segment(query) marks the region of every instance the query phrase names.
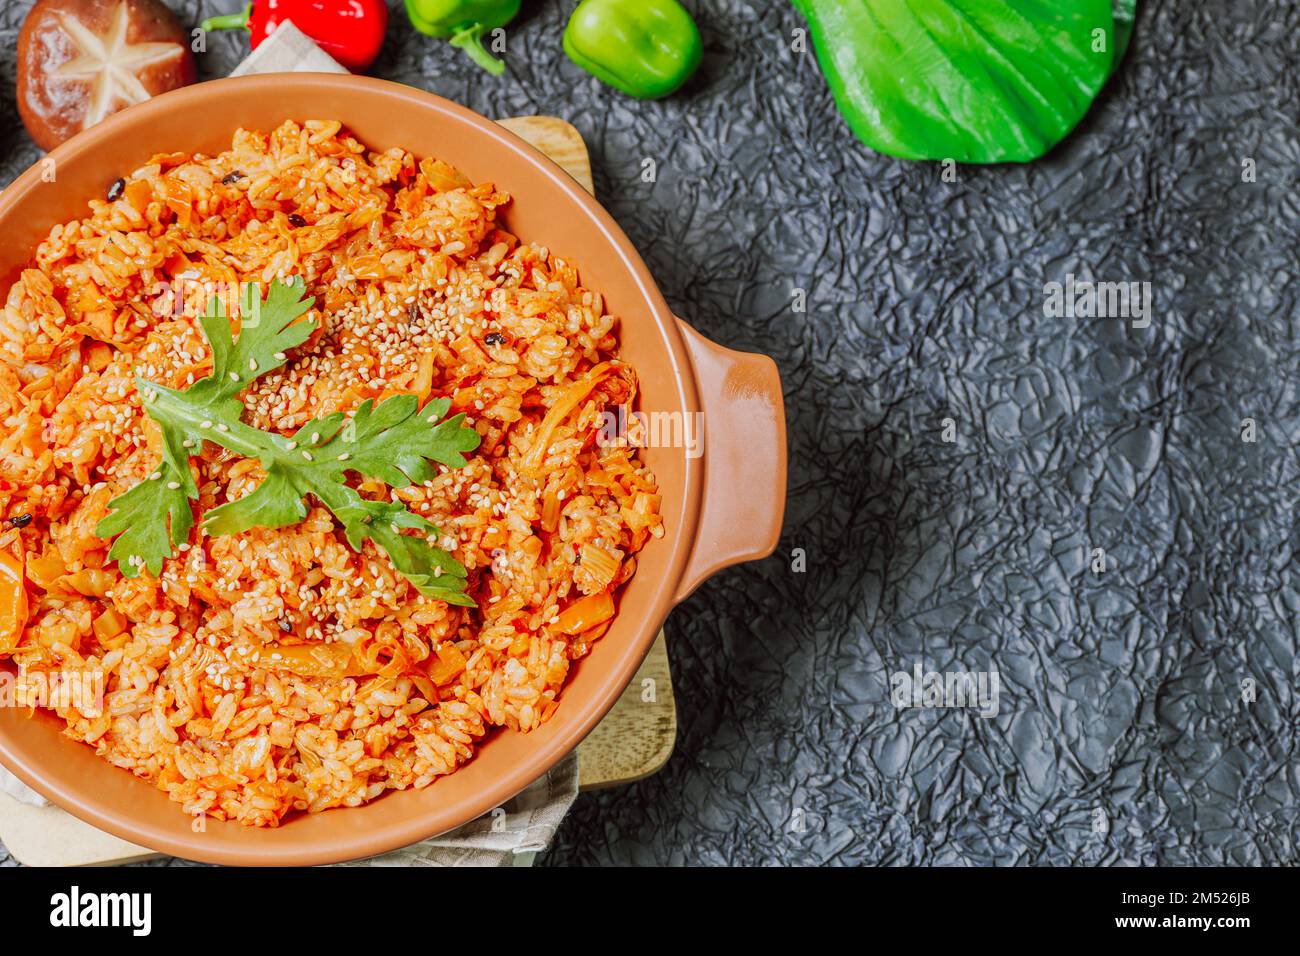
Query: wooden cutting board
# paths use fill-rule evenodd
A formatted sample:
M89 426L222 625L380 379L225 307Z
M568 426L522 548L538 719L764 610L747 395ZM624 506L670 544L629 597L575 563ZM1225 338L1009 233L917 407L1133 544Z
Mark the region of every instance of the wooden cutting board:
M642 779L658 771L672 754L676 733L676 713L668 657L661 631L638 672L617 703L579 747L581 789L586 790L620 785ZM151 858L158 854L95 829L56 807L31 807L0 793L0 840L18 862L39 866L111 865ZM590 192L594 192L589 156L584 142L574 126L556 117L529 116L500 120L503 125L554 160Z

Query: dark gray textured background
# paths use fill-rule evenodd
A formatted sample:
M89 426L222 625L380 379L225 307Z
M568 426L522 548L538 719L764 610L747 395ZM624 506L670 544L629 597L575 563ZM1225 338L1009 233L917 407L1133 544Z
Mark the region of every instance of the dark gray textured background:
M717 342L773 355L782 369L790 428L790 491L781 549L770 560L721 573L672 614L667 627L681 721L677 751L661 774L634 786L581 796L544 863L1180 864L1297 862L1297 502L1300 390L1296 261L1300 162L1300 10L1294 2L1142 2L1130 54L1082 127L1047 159L1026 167L962 168L958 183L942 183L937 166L881 158L858 145L840 121L812 56L789 51L798 18L786 3L690 2L706 41L704 68L682 93L662 103L637 103L601 86L564 60L559 40L571 3L525 1L526 15L510 30L509 75L493 80L455 52L410 31L398 4L376 74L446 95L490 116L549 112L574 122L590 144L599 196L639 247L673 308ZM920 662L934 670L997 668L1002 684L1000 714L988 721L958 710L894 710L887 697L889 675ZM1117 319L1044 319L1043 284L1066 275L1152 282L1157 304L1150 329L1136 331ZM38 156L13 112L14 44L25 1L0 12L4 183ZM223 76L244 54L242 36L218 38L200 63L203 77ZM187 23L238 3L171 3ZM1097 577L1087 567L1091 547L1106 548L1111 569ZM639 181L641 158L656 159L658 183ZM793 289L808 290L808 312L791 311ZM1240 440L1245 417L1258 422L1258 443ZM1255 159L1258 182L1242 183L1242 158ZM956 420L958 442L941 441L943 418ZM807 571L791 571L792 549L805 549ZM1092 831L1100 807L1112 831ZM1240 700L1249 677L1258 699Z

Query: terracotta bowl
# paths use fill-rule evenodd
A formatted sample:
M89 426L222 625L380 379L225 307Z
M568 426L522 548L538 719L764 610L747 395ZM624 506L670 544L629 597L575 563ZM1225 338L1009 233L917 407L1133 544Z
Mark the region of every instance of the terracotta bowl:
M365 857L422 840L470 821L508 800L572 750L612 706L636 671L671 608L720 567L769 555L780 531L785 485L784 415L778 374L770 358L727 350L711 343L673 316L643 262L615 221L557 165L496 123L429 93L374 79L326 74L282 74L212 81L169 93L115 115L57 148L0 194L0 295L4 293L52 225L84 214L87 202L156 153L179 151L215 153L227 148L236 127L270 129L286 119L339 119L371 148L401 147L451 162L475 181L494 181L513 196L505 224L524 240L538 241L579 264L584 284L603 293L611 311L621 317L622 354L640 373L642 410L704 412L704 455L691 458L683 448L653 448L645 454L661 485L666 535L644 548L635 577L620 595L617 619L589 656L575 666L553 718L531 734L496 731L466 766L420 791L390 793L363 807L293 815L275 830L211 821L198 833L180 807L148 783L94 756L92 749L60 736L60 722L47 714L0 708L0 762L39 792L85 821L134 843L186 858L228 864L320 864Z

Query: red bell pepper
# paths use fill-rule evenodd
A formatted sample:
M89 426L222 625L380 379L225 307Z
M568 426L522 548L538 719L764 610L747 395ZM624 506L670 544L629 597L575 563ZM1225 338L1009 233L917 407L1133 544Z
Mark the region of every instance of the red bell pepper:
M289 20L338 62L355 73L364 72L373 62L381 49L387 25L388 9L384 0L256 0L249 3L243 13L212 17L200 24L203 31L244 28L250 31L251 48L255 48L285 20Z

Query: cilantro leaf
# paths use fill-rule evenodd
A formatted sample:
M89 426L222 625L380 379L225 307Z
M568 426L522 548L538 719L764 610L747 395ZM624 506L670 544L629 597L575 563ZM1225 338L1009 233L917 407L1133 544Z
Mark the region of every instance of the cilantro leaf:
M371 399L363 402L349 421L338 414L314 420L303 426L294 437L300 442L319 443L318 457L322 469L338 474L348 470L379 479L397 489L430 480L438 474L431 461L451 467L462 467L467 463L461 452L474 450L481 441L476 431L463 426L464 413L439 422L450 408L450 399L432 399L420 410L415 396L403 394L390 397L377 405Z
M188 463L189 453L201 447L202 440L213 437L201 426L213 427L218 420L238 422L244 408L236 397L254 378L286 363L288 350L303 343L316 327L313 322L296 322L315 301L304 297L301 277L286 283L272 283L265 300L260 299L253 284L243 286L240 300L241 332L236 343L222 298L214 295L199 323L213 351L214 372L185 391L186 400L201 416L188 427L168 425L150 410L160 396L181 394L139 378L136 382L147 412L162 427L163 457L152 476L109 503L110 510L94 532L101 537L118 536L109 553L126 577L135 577L146 567L155 578L160 574L163 560L173 555L175 546L187 540L195 520L188 501L199 497Z
M237 533L254 526L281 527L302 521L308 510L302 498L311 493L338 518L352 547L358 550L368 538L386 552L397 570L426 595L456 604L474 604L464 593L467 573L448 553L429 544L423 536L401 535L401 529L416 529L429 534L441 534L440 529L394 502L366 500L344 482L348 471L379 479L397 488L432 479L437 473L431 461L455 467L466 463L460 452L474 450L480 439L477 432L463 425L463 413L434 424L451 407L447 399L432 400L420 411L415 396L398 395L377 404L367 400L350 420L340 412L308 422L282 447L261 456L268 476L251 494L208 511L202 525L212 535Z
M401 528L412 528L431 534L440 534L438 528L396 503L368 501L347 485L337 485L347 502L334 510L344 524L345 534L353 547L359 549L363 540L369 538L387 553L395 568L425 595L457 605L474 606L473 600L464 593L467 574L463 566L445 551L430 544L423 535L402 535Z
M461 453L477 448L480 438L460 414L440 421L450 409L449 399L434 399L421 410L414 395L396 395L379 403L367 400L349 417L340 412L311 420L289 438L244 425L239 394L253 379L285 363L287 350L305 342L316 326L299 320L313 302L303 296L303 280L273 283L263 301L246 289L241 299L241 334L234 340L222 302L215 296L199 322L213 350L214 373L181 392L139 379L147 413L163 430L165 454L154 476L110 502L110 512L95 531L101 536L120 535L109 554L129 578L146 566L156 577L175 546L186 539L195 521L188 502L198 494L188 464L188 454L206 440L261 462L267 477L251 494L209 510L202 523L209 535L228 535L256 527L279 528L299 523L309 513L305 498L311 494L334 514L354 550L369 539L387 553L395 568L425 595L466 607L475 604L465 592L468 572L447 552L430 543L428 536L441 534L438 528L396 502L367 500L345 483L349 471L399 488L434 478L437 464L459 468L467 462Z
M240 533L254 527L274 529L297 524L306 518L309 510L303 499L304 491L294 486L294 475L279 465L272 465L262 483L250 495L233 500L209 510L204 516L202 524L205 531L214 536L222 536Z
M187 540L194 521L186 485L194 486L188 463L180 469L166 452L163 460L151 476L111 502L112 512L105 516L96 528L96 534L101 537L119 535L109 552L109 558L118 561L126 576L134 577L146 566L155 578L160 574L163 560L173 554L175 545Z
M302 277L295 277L288 282L275 282L270 285L265 301L258 298L255 285L247 284L240 291L240 334L238 340L233 340L230 321L221 298L214 296L199 322L213 352L214 369L212 373L186 390L187 399L193 406L209 408L215 413L238 419L244 407L237 397L254 379L285 364L288 351L304 343L316 328L315 323L297 321L314 304L314 298L305 296Z

